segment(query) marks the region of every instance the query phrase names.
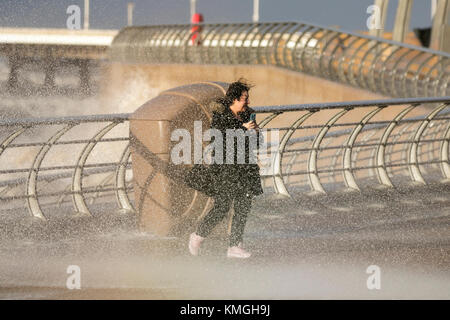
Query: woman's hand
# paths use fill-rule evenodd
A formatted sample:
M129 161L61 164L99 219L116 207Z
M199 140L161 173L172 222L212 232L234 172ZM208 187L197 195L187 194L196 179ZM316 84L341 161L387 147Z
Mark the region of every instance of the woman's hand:
M243 123L243 126L249 130L252 129L259 130L259 126L257 125L255 121L249 121L251 122Z

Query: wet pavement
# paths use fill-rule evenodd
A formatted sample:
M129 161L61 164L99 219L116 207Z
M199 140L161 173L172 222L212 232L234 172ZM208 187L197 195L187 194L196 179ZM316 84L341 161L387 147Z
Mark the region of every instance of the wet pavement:
M0 299L450 299L450 184L435 184L424 187L408 187L401 190L375 190L354 194L344 192L314 197L301 195L291 200L258 197L248 219L245 236L245 246L254 254L249 260L226 259L226 224L221 224L205 242L200 257L191 257L187 250L187 236L162 238L136 230L134 218L107 213L102 217L87 219L62 218L47 225L9 228L2 224L0 253ZM79 265L81 289L68 289L66 284L71 275L66 271L70 265ZM380 289L368 289L367 281L374 278L368 270L369 266L378 266Z

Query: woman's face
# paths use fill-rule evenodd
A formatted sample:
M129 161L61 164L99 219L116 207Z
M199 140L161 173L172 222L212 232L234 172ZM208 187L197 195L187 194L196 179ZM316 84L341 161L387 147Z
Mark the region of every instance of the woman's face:
M239 108L238 112L244 111L248 106L250 103L248 91L244 91L241 96L239 100L238 102L237 100L237 106L238 104Z

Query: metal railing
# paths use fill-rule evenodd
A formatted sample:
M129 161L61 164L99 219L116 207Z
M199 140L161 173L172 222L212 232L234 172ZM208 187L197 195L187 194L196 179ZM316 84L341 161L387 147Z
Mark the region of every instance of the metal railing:
M445 180L450 181L450 97L416 98L369 101L264 107L254 107L260 127L267 131L266 149L260 149L261 168L266 169L262 176L266 193L274 192L284 196L294 196L298 193L324 193L345 188L356 192L368 187L382 186L386 188L396 187L411 181L418 184ZM134 212L129 129L129 114L0 121L0 211L23 210L24 203L33 217L43 220L47 219L45 207L51 212L64 207L71 199L73 211L82 216L95 215L95 202L112 203L116 198L117 210L130 213Z
M450 95L448 84L450 73L450 55L446 53L355 33L342 31L338 29L297 22L285 22L281 23L265 23L207 24L199 25L202 29L193 42L192 25L174 25L131 27L124 28L115 38L110 48L109 55L111 60L135 63L191 63L214 64L266 64L302 72L365 89L392 97L409 97L446 96Z
M260 123L260 127L279 133L276 141L270 141L268 150L270 171L263 178L272 182L275 193L290 197L293 192L310 191L314 193L326 193L325 183L330 190L343 185L350 190L360 191L359 179L366 185L379 185L389 188L394 187L394 180L400 184L408 177L413 183L425 184L424 171L431 181L450 180L449 150L450 130L450 96L441 98L409 98L386 100L265 107L255 107L256 113L270 113ZM282 127L268 127L278 119L289 124Z
M3 137L0 144L0 202L2 210L12 210L23 207L24 200L29 212L33 217L43 220L47 219L43 207L50 205L54 208L55 204L60 208L71 198L75 213L79 216L89 216L93 214L89 207L98 199L107 198L110 202L115 194L119 210L126 212L134 212L129 192L133 190L130 185L131 175L128 127L128 114L107 115L0 121L0 128Z

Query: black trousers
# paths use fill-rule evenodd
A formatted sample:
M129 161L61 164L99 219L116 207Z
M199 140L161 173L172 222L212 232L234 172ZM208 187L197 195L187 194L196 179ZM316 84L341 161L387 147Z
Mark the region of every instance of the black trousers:
M213 207L203 218L200 222L197 228L196 234L206 238L213 229L227 214L230 209L231 205L234 199L234 214L231 226L231 233L229 241L229 247L236 246L243 240L244 230L248 214L251 209L253 195L241 194L237 195L219 195L214 198L214 203Z

